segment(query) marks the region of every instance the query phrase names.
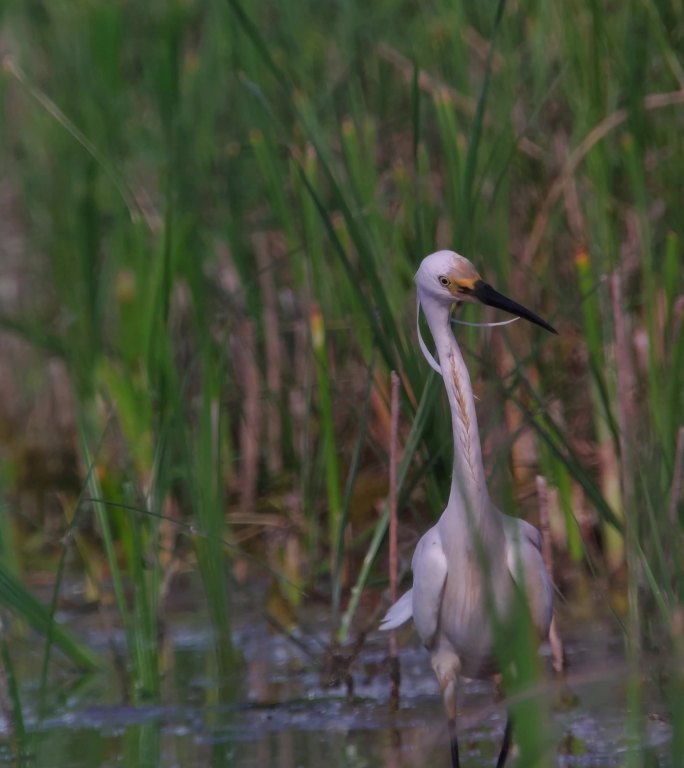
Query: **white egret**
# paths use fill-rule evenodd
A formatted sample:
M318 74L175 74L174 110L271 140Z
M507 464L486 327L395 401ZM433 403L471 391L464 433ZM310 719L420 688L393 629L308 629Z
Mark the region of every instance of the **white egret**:
M456 696L458 676L478 679L488 678L498 672L494 649L495 618L502 628L513 610L515 589L524 589L532 621L541 641L547 637L552 616L552 584L541 555L541 536L537 529L523 520L502 514L493 504L487 491L473 394L467 368L450 325L451 307L465 301L476 301L505 310L555 333L554 329L535 314L494 290L481 279L471 262L454 252L443 250L425 257L416 275L418 313L422 307L435 343L439 363L430 353L418 331L421 350L431 366L443 377L451 411L454 448L452 481L448 504L436 524L420 539L412 559L413 587L388 610L380 629L394 629L412 617L421 640L431 654L431 663L441 688L449 723L452 768L460 766L456 728ZM504 766L510 744L511 723L508 717L497 766Z

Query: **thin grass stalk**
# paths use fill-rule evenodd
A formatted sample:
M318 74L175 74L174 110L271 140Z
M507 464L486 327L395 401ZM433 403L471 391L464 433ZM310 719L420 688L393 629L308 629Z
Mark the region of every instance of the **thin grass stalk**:
M56 623L54 619L54 611L37 600L12 572L6 570L4 565L0 562L0 602L6 609L27 622L30 626L49 640L48 645L54 644L77 666L85 670L92 671L100 669L102 664L98 656L77 639L73 634Z
M671 452L673 445L681 446L681 433L676 435L676 430L681 428L681 421L670 415L680 413L684 404L684 333L682 333L684 316L684 299L681 294L681 244L679 238L673 233L668 233L665 246L665 257L663 266L662 285L666 303L663 332L659 333L656 339L660 338L662 345L662 361L659 367L660 374L665 378L666 384L662 388L664 403L663 410L664 414L670 414L660 436L660 443L665 446L669 444ZM674 462L680 461L675 454Z
M419 152L421 141L422 124L421 119L421 94L419 86L419 67L415 61L412 68L411 93L411 120L412 130L411 134L412 146L411 160L413 164L412 171L413 209L412 216L406 216L407 221L414 220L415 240L420 253L427 252L428 248L425 244L427 240L425 223L423 213L423 197L420 183Z
M314 561L318 553L318 529L315 500L314 483L315 474L314 469L315 453L312 449L312 436L313 424L308 415L313 412L314 375L310 352L311 347L307 320L301 319L295 324L295 346L294 350L295 368L299 374L298 389L293 394L297 404L297 419L295 423L295 449L297 453L299 491L302 501L301 507L303 516L308 522L306 538L310 563Z
M137 673L134 698L139 701L156 701L159 695L160 685L160 672L157 642L158 638L157 630L159 582L158 574L160 569L157 544L158 520L136 512L127 514L126 525L128 535L122 537L123 548L127 561L127 574L130 580L133 594L131 610L134 644L132 651L134 660L133 666ZM156 485L153 473L151 489ZM154 498L154 490L150 490L149 498Z
M243 513L249 513L254 509L257 495L258 469L262 431L261 379L257 361L256 333L253 320L246 318L240 320L238 330L239 346L236 350L236 368L240 375L243 395L242 417L240 428L240 508Z
M575 263L580 288L583 294L582 309L583 324L592 376L591 396L593 403L592 411L598 444L598 453L601 469L600 485L603 497L618 519L623 521L624 515L617 456L619 436L615 429L608 384L605 378L605 370L603 346L603 320L599 294L594 288L591 258L588 250L582 247L576 253ZM614 526L603 524L602 528L605 542L604 550L609 572L615 572L625 561L625 539Z
M120 533L121 550L126 560L126 572L132 592L130 610L135 646L128 651L133 655L133 667L137 673L132 697L138 701L157 701L160 693L160 668L158 648L158 639L159 598L161 590L160 530L161 515L144 514L153 510L159 512L159 508L166 441L163 434L159 436L151 466L145 474L144 488L135 495L132 485L128 484L124 492L131 508L127 511ZM138 509L132 510L138 504Z
M629 133L622 142L633 195L636 201L635 211L628 221L628 229L635 229L632 238L637 241L626 246L631 249L638 248L642 255L641 278L641 294L644 298L643 306L644 324L650 341L645 362L649 402L648 406L649 418L660 443L665 465L671 465L675 422L670 411L667 395L671 379L679 374L670 371L671 363L664 361L663 338L660 313L661 306L658 298L663 280L660 260L655 262L655 250L652 240L648 194L644 172L640 160L644 151L643 140ZM629 227L631 219L633 224Z
M456 220L461 205L464 186L462 175L459 141L464 140L459 134L456 119L456 111L452 101L443 92L438 92L434 98L434 102L443 153L443 159L445 166L445 174L446 198L448 217ZM460 233L457 237L460 241Z
M680 603L674 610L670 628L670 634L673 646L672 671L671 679L668 686L668 697L672 721L671 760L671 766L677 766L681 761L681 757L684 752L684 609Z
M543 475L548 477L556 489L560 514L559 518L552 514L551 528L555 530L563 528L564 544L572 561L580 564L584 556L584 547L579 527L574 512L575 499L572 479L565 465L547 450L547 447L543 441L540 445L540 466ZM553 420L561 421L556 413Z
M333 281L325 279L325 262L323 248L325 237L318 209L304 181L305 178L312 189L318 189L318 160L314 147L307 145L298 159L290 159L290 175L295 191L301 223L301 236L303 240L303 247L307 257L303 260L302 271L300 278L303 305L307 305L311 294L315 291L315 295L322 306L331 307L335 305L334 299L336 286Z
M391 383L391 397L390 404L391 421L389 455L389 572L390 598L392 605L398 600L398 555L397 542L398 538L397 501L397 469L399 453L398 436L400 378L393 370L390 375ZM389 657L391 688L390 693L390 708L395 711L399 708L400 686L400 671L396 631L391 629L389 640Z
M270 52L270 48L263 38L258 27L244 10L243 5L239 0L226 0L236 15L241 26L245 31L254 47L262 60L266 65L270 73L277 82L283 89L287 90L290 85L289 81L282 68L277 65Z
M642 726L640 669L641 651L641 621L639 609L639 587L641 570L640 565L638 516L634 483L636 475L634 431L636 415L633 403L634 377L630 360L627 324L624 307L620 271L614 271L610 281L615 339L615 351L617 378L617 419L620 431L621 484L625 510L625 530L626 556L628 571L627 659L629 671L628 684L628 714L627 733L630 744L626 766L636 768L642 764L643 724Z
M680 239L676 233L669 231L666 236L663 265L662 268L662 286L665 294L666 304L665 328L672 328L676 306L676 301L680 288L679 282L681 265Z
M17 678L13 662L5 636L4 624L0 616L0 659L2 663L0 667L0 708L5 719L5 728L9 731L9 735L20 745L24 741L26 731L24 721L23 710Z
M9 505L5 504L0 504L0 562L7 571L19 577L19 572L18 549L13 526L12 520L9 514ZM5 492L4 483L0 480L0 494L4 495Z
M372 399L371 395L375 376L375 355L373 355L367 371L367 382L363 399L363 410L360 417L356 440L345 484L344 494L342 502L342 512L336 537L336 553L334 559L335 569L331 571L332 577L332 612L334 625L338 622L343 580L344 548L345 534L347 527L354 488L361 462L363 448L365 443Z
M279 156L279 149L276 143L270 140L259 130L255 129L250 132L250 143L261 174L267 189L269 203L278 224L283 230L286 241L292 248L297 241L295 234L293 220L286 193L287 187L281 182L286 174L286 165Z
M17 80L31 97L60 125L82 146L98 165L117 191L124 203L132 220L136 221L141 219L146 221L145 212L139 205L134 195L100 150L95 145L63 112L47 95L33 84L22 69L10 54L5 54L2 59L2 70L8 73Z
M556 462L556 468L554 473L559 500L562 508L568 545L568 552L574 562L579 563L583 560L584 548L581 533L573 511L575 500L572 481L566 468L561 462Z
M539 521L539 528L542 538L542 554L545 566L550 578L553 580L553 553L550 524L549 505L549 495L548 486L545 476L537 475L535 479L536 488L538 499Z
M463 180L461 205L458 210L457 231L465 233L470 232L470 222L472 222L476 202L473 195L475 176L477 166L478 152L482 135L485 111L491 78L493 57L496 47L497 36L505 8L505 0L498 0L495 13L492 34L485 64L483 81L478 98L477 105L469 136L462 181Z
M123 584L123 575L120 567L106 506L99 500L104 498L98 477L94 471L89 471L87 479L87 487L93 506L95 516L105 551L105 555L110 573L117 607L126 637L128 651L132 653L135 646L135 636L132 628L128 605ZM81 423L80 434L81 449L86 466L94 468L94 462L89 448L85 425Z
M143 722L130 725L125 731L123 741L122 757L125 765L138 766L142 768L157 768L161 763L161 735L162 723L159 718L150 722Z
M46 628L46 641L41 665L39 709L42 713L47 691L48 675L52 646L58 628L55 622L55 617L57 606L57 602L61 587L62 579L65 571L67 546L62 548L50 605L48 612L49 619ZM82 451L87 469L86 476L86 485L97 481L94 469L94 463L87 452L87 445L84 440L83 431L81 432ZM23 602L27 605L29 601L25 597ZM74 513L71 528L76 518ZM67 537L68 544L71 537ZM92 665L96 668L99 664Z
M671 622L673 606L677 603L671 586L676 582L672 559L666 556L663 544L667 539L660 527L659 522L662 526L662 518L657 515L652 502L651 494L647 492L648 484L644 472L640 468L639 475L639 485L644 491L644 500L643 505L646 509L646 517L651 530L650 543L653 549L650 560L642 555L641 560L641 567L650 574L649 581L654 580L651 590L657 603L666 609L663 617L667 625ZM651 562L660 576L660 584L656 586ZM673 529L673 535L675 535L677 529Z
M274 283L273 264L268 258L269 244L268 234L260 233L254 236L254 247L259 275L260 288L263 301L263 322L265 342L265 355L267 402L265 410L266 420L266 445L264 450L268 472L273 477L279 476L283 469L282 425L280 404L282 396L282 356L278 317L277 297Z
M554 582L553 547L550 522L549 499L549 490L545 476L536 475L536 487L538 498L539 520L539 527L542 538L542 554L546 570L552 583ZM549 642L551 647L553 668L556 674L562 674L564 670L564 653L562 640L558 630L556 619L556 613L554 610L549 631Z
M397 575L398 553L397 549L398 535L397 502L397 469L399 453L398 438L399 404L398 400L400 384L400 380L396 372L392 371L390 375L391 387L390 413L391 417L389 455L389 510L390 514L389 527L389 568L390 598L393 604L398 598L398 586ZM396 640L392 632L389 638ZM393 641L394 649L396 656L396 643Z
M328 279L327 262L324 247L325 235L318 210L309 190L318 188L318 159L312 146L307 145L298 159L290 158L290 172L300 213L303 242L305 254L301 270L301 304L304 318L295 325L295 369L299 375L294 395L301 398L298 411L299 419L297 425L300 439L296 442L299 488L302 501L302 515L307 522L306 537L309 560L312 564L319 558L320 534L318 503L322 474L319 470L324 460L323 454L314 450L315 436L315 421L309 417L314 410L317 383L317 370L311 347L310 322L312 296L321 307L335 308L338 284L336 280ZM333 578L333 605L336 601L335 592L339 586L340 570L338 576ZM342 564L342 552L338 551L338 571ZM343 507L342 519L345 514Z
M515 730L515 739L520 751L520 764L544 768L555 765L548 743L549 725L549 707L544 694L539 689L539 681L542 677L542 673L538 650L538 638L533 628L526 596L523 590L514 590L515 605L511 606L512 615L504 628L495 624L495 645L498 658L507 663L502 669L503 683L506 692L509 715Z
M680 426L677 433L677 437L670 495L668 506L668 518L674 530L677 524L677 509L682 497L682 488L684 473L684 426Z
M221 423L217 381L213 380L212 358L207 350L205 356L202 389L202 401L194 450L186 459L192 479L193 496L196 506L194 512L197 527L201 533L193 536L193 544L196 552L214 634L214 650L216 685L211 694L215 703L225 703L233 698L234 692L229 684L229 676L235 665L236 657L231 635L230 602L226 569L225 518L221 480L221 444L220 433Z
M343 514L340 492L340 473L331 395L331 383L328 370L327 351L325 340L325 329L323 317L317 305L311 308L310 323L311 342L316 366L319 410L320 414L327 496L329 549L331 560L331 572L335 574L342 565L338 562L338 542Z
M375 198L377 186L377 180L373 160L368 151L368 144L372 142L373 150L375 144L370 127L367 126L361 137L355 121L350 118L346 118L342 122L340 131L342 148L349 178L349 184L361 210L377 212L377 204ZM376 224L380 222L376 214L373 218ZM362 116L360 120L368 120Z

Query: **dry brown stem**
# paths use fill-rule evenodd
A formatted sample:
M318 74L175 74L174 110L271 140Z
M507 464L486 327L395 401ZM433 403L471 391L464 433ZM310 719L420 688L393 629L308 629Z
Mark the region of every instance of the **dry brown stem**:
M279 405L282 394L282 356L280 340L276 294L272 269L272 247L275 243L276 234L262 232L254 235L253 242L259 276L261 295L263 302L263 317L265 337L265 356L267 397L265 406L266 430L265 459L268 472L272 475L280 475L283 466L281 421Z
M262 425L261 398L261 381L256 359L256 345L254 325L251 320L244 319L239 322L235 348L236 370L240 372L243 397L242 415L240 429L240 474L239 478L240 512L249 513L255 507L258 474L259 452Z
M680 426L678 431L675 458L668 510L670 522L675 525L677 521L677 507L681 498L682 486L682 475L684 471L684 426Z
M627 120L628 112L624 109L620 109L610 115L593 128L576 148L568 156L558 178L553 183L536 217L522 257L522 264L529 265L534 257L540 245L553 209L581 163L592 148L603 139L612 131ZM679 104L684 104L684 90L649 95L644 98L643 106L645 110L649 111Z

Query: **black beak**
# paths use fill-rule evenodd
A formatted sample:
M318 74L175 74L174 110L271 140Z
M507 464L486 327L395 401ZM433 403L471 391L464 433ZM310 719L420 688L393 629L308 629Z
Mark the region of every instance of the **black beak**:
M521 305L498 292L490 285L479 279L473 287L471 295L486 305L498 308L534 323L555 334L558 332L549 324L532 312Z

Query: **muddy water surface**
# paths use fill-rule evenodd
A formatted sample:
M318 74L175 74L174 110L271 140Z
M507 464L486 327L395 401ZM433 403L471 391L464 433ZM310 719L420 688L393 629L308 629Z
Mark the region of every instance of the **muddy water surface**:
M218 704L216 675L212 667L212 637L209 623L194 610L176 615L166 629L162 706L127 706L120 679L113 671L79 679L58 664L41 712L38 693L42 646L37 636L11 649L21 681L27 733L18 761L5 723L5 741L0 740L0 764L64 768L89 768L93 766L182 766L235 766L241 768L368 768L379 766L388 768L449 767L446 727L437 687L427 657L410 628L401 634L401 707L395 714L388 709L389 683L386 666L386 637L378 633L369 637L351 668L355 694L350 701L344 686L328 687L329 676L320 669L326 634L316 615L310 621L311 634L295 642L274 631L246 599L235 610L235 640L245 662L226 683L227 696ZM609 621L592 621L565 633L571 692L576 702L561 706L561 690L551 685L547 694L551 716L547 742L552 764L567 766L622 766L626 758L626 678L619 635ZM494 765L506 715L491 685L473 682L463 685L461 749L463 768ZM667 765L670 730L655 691L649 691L644 730L653 765ZM63 617L103 655L124 644L122 635L102 627L101 617Z

